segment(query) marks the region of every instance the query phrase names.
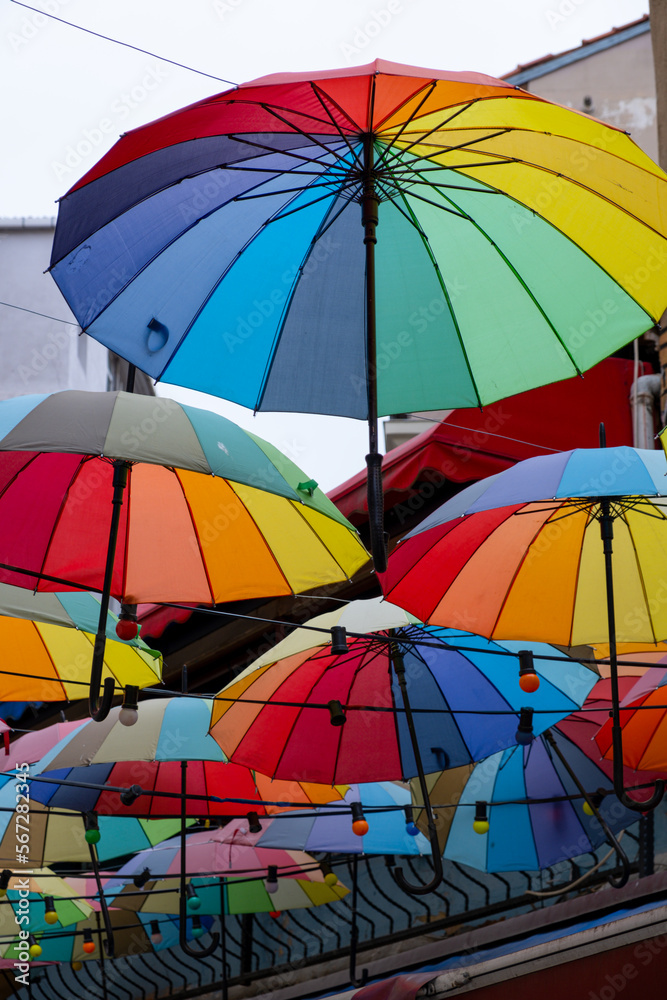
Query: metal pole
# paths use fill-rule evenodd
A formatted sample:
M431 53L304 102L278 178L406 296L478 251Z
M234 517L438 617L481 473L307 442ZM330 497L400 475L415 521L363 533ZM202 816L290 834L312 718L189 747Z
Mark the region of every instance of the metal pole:
M374 156L373 137L370 133L364 137L363 162L362 223L364 229L365 261L365 307L367 358L367 387L369 442L369 453L366 457L367 469L367 492L371 549L376 572L385 572L387 564L384 524L382 480L382 456L378 452L378 412L377 389L376 335L375 261L376 229L378 222L378 200L373 169Z
M96 721L103 721L107 716L111 706L115 691L115 683L112 677L105 678L102 701L98 704L99 692L103 672L108 610L123 497L127 482L130 463L117 458L113 463L113 484L112 513L103 586L100 602L100 612L97 632L95 638L91 671L89 698L89 708L91 717Z
M421 886L413 886L406 881L400 868L393 869L393 875L398 885L405 891L411 894L420 895L434 891L441 882L443 878L442 860L436 825L431 805L415 727L407 690L404 661L398 643L394 643L391 647L393 665L400 687L413 753L415 760L423 803L423 807L426 813L434 872L434 877L428 884Z

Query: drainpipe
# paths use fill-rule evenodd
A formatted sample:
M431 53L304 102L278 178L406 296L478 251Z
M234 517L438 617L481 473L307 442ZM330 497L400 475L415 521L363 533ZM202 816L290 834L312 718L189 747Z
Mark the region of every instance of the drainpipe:
M655 416L656 411L660 414L661 374L649 374L637 377L631 390L630 403L633 415L633 447L651 450L655 448Z

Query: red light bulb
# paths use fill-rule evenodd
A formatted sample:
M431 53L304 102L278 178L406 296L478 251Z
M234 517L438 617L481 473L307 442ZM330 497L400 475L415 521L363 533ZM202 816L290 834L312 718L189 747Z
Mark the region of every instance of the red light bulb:
M138 623L135 621L120 618L116 625L116 633L119 639L123 641L129 641L135 639L138 633Z

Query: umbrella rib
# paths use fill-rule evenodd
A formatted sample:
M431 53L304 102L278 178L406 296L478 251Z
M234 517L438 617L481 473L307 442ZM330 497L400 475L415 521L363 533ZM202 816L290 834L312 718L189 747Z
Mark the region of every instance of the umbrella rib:
M340 192L324 216L313 239L304 253L298 269L295 274L283 307L280 319L277 325L272 348L268 355L254 409L261 407L263 401L271 371L275 362L278 348L291 308L297 288L299 278L308 259L317 242L331 226L335 223L342 213L348 207L349 199L345 199L344 203L339 210L335 211L335 205L341 196Z
M424 92L417 106L404 121L400 126L396 134L392 135L390 141L386 143L384 133L382 136L383 150L379 158L374 165L376 171L382 170L383 165L387 160L387 154L395 148L396 144L405 130L416 118L420 110L436 88L436 82L434 79L424 90ZM380 135L378 131L378 139Z
M208 293L202 299L190 321L185 327L177 345L172 353L171 358L166 360L163 368L158 375L156 381L160 380L164 372L175 356L186 338L192 327L199 317L219 286L231 269L257 238L264 228L270 224L273 217L269 216L246 241L236 254L233 259L229 261L223 271L214 282ZM282 210L277 208L277 212Z
M394 159L405 152L409 152L412 147L423 142L430 136L441 130L461 114L468 110L474 105L479 102L482 98L476 98L458 107L456 111L444 119L431 129L422 134L409 145L399 151L394 152L391 159ZM418 120L416 115L408 119L408 123L412 123ZM487 101L492 98L486 98Z
M311 81L311 88L324 110L331 123L347 146L350 153L353 157L359 169L362 170L362 163L360 158L353 148L346 133L342 129L335 120L326 104L323 96L323 92L317 85L315 81ZM340 112L344 114L341 107L337 103L332 101L332 103ZM352 122L355 128L362 131L356 123ZM328 94L326 99L331 100Z
M286 106L275 104L270 104L262 100L253 100L246 98L241 99L234 98L225 102L225 106L233 104L240 105L244 105L255 108L259 107L263 110L272 115L296 132L300 132L304 137L309 135L287 119L282 117L279 112L296 115L302 119L308 119L320 126L329 124L325 119L319 117L311 112L304 110L297 110L293 107Z
M509 163L524 162L515 156L484 150L478 150L473 148L477 143L494 139L514 131L510 128L503 128L482 137L476 135L473 139L456 144L447 144L439 145L423 142L419 138L405 148L397 149L393 156L394 161L398 160L399 165L398 172L400 172L403 158L406 154L413 156L415 160L425 161L434 165L429 168L420 167L420 170L434 169L457 170L464 166L469 168L502 165ZM440 163L437 158L464 149L492 159L481 163L475 161L465 165ZM433 145L434 149L432 153L412 153L413 146L422 145L428 146ZM392 176L398 171L392 169Z
M546 323L565 354L569 359L575 374L581 375L582 373L571 352L566 345L563 339L539 302L520 274L516 269L508 257L500 247L467 212L460 209L466 219L494 250L506 265ZM453 200L444 195L440 195L454 204Z
M300 135L307 139L315 145L327 152L330 150L325 143L324 143L312 133L307 132L278 113L277 109L263 103L260 106L280 121L295 133ZM308 115L315 121L321 121L311 115Z
M477 400L477 404L481 409L482 401L470 363L454 307L445 281L428 239L411 207L408 203L405 194L401 191L401 197L405 206L405 210L412 219L413 223L419 234L426 252L430 259L435 271L436 277L448 307L449 311L459 343L461 354L465 364L473 391Z
M321 160L316 157L307 156L303 153L298 153L293 150L284 149L277 149L273 146L267 145L250 140L242 134L230 133L228 137L232 140L257 149L262 150L269 154L275 155L277 153L284 157L297 160L299 164L311 164L316 166L320 164ZM332 141L332 147L323 146L324 152L337 158L332 165L335 168L338 162L346 162L343 157L340 157L337 152L338 139ZM236 164L234 165L222 165L223 169L250 170L261 170L261 167L244 167Z

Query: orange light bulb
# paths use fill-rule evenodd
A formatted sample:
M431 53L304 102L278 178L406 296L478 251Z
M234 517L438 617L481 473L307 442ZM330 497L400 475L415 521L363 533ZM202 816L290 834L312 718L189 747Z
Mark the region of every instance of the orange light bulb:
M519 684L522 690L527 693L533 693L538 690L540 684L540 680L537 674L528 672L521 675L519 679Z

